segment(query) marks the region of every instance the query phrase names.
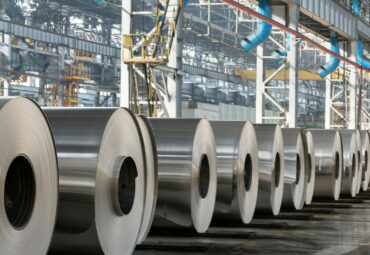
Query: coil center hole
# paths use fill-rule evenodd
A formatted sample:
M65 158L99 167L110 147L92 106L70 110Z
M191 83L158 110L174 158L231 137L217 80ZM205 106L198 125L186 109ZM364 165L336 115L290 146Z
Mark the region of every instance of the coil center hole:
M367 167L368 165L368 154L366 150L365 153L365 159L364 157L365 163L365 167L364 165L365 171L368 171Z
M123 215L127 215L131 212L134 202L136 187L135 181L138 176L138 173L136 165L134 161L131 157L126 157L122 163L120 170L118 182L118 187L117 191L119 207Z
M279 187L280 181L281 168L280 155L278 152L275 157L274 170L274 180L275 178L274 182L276 187Z
M312 168L312 160L310 152L308 155L308 182L312 181L311 180Z
M354 153L352 156L352 174L351 178L354 179L356 170L356 157Z
M207 155L203 154L201 160L201 162L199 172L199 178L198 185L199 193L202 199L203 199L207 196L209 187L210 178L210 174L209 163Z
M245 189L247 192L249 191L251 187L252 177L252 160L250 154L247 154L245 161L244 168L244 181Z
M335 154L335 165L334 167L335 179L338 179L339 175L340 167L340 159L339 154L337 151Z
M10 223L15 229L19 230L25 227L28 223L31 217L33 210L35 201L36 185L34 173L33 169L30 163L26 157L22 156L17 156L12 162L8 169L5 181L4 194L4 201L6 214L8 219Z
M299 154L297 154L296 157L296 179L295 183L298 184L300 180L301 176L301 162Z

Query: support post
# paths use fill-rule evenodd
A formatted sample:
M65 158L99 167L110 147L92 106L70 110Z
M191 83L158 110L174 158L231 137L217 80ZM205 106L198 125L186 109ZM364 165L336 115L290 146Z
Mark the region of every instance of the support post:
M64 106L64 87L65 85L63 81L64 81L65 71L64 69L65 65L65 48L61 46L58 46L58 52L59 56L58 67L59 68L58 73L59 82L57 86L58 96L58 106L60 107Z
M290 45L290 51L287 51L287 57L289 64L289 110L287 118L288 122L288 126L291 128L295 128L297 124L297 103L298 95L297 91L298 79L298 48L296 42L296 36L291 34L289 43ZM289 21L288 23L290 28L298 31L299 13L299 7L296 5L289 5Z
M331 74L326 77L325 84L326 88L325 93L325 129L330 129L331 127L332 119L331 104L332 106L331 93ZM327 58L327 61L329 61L330 57L329 55L325 58Z
M166 108L169 115L168 117L175 118L181 118L182 112L181 102L182 80L182 75L176 74L173 77L169 76L167 80L168 90L168 99L166 96L164 102ZM169 58L168 66L180 71L182 70L182 49L183 41L182 43L183 25L183 10L180 11L179 19L177 24L176 33L170 53Z
M257 51L256 72L256 101L255 105L256 109L256 123L258 124L262 124L263 122L263 118L265 109L264 94L265 89L264 80L265 76L264 69L264 62L263 58L264 54L264 48L265 44L264 43L257 46Z
M121 55L121 68L120 91L120 106L125 107L130 109L130 103L132 78L131 73L132 69L131 69L130 65L123 63ZM122 0L122 8L123 8L122 12L121 28L122 26L121 33L121 37L122 43L124 35L131 34L132 32L132 0ZM122 51L129 51L129 50L122 47ZM125 55L128 56L128 52L125 52Z
M356 97L358 85L358 77L357 72L355 68L351 67L350 77L349 82L349 115L348 122L349 120L348 127L350 129L355 129L356 127ZM350 60L355 61L356 61L357 51L357 41L352 41L347 49L349 49L349 56Z

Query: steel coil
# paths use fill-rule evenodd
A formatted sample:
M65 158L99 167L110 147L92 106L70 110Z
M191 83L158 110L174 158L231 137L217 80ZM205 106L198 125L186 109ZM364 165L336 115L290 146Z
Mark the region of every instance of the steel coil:
M281 129L278 125L256 124L254 126L256 131L258 151L259 169L259 184L256 211L262 213L271 213L275 215L279 214L281 207L284 185L284 153L283 138Z
M362 169L362 189L363 191L367 191L369 185L370 175L370 159L369 155L370 151L370 136L368 132L369 131L364 130L360 132L361 136L361 153L362 158L361 156L362 165L361 163Z
M356 143L357 161L357 171L358 169L357 177L357 194L360 192L362 185L363 172L362 161L362 154L361 156L362 150L362 145L361 134L359 130L353 130L353 132L355 132L356 139Z
M252 220L256 206L258 187L258 155L256 135L253 125L249 122L229 121L212 121L211 124L214 132L217 156L217 189L215 213L216 220L221 221L235 221L242 222L246 224Z
M144 115L140 115L136 117L140 127L143 139L145 152L145 162L146 166L145 177L145 200L144 204L143 217L138 239L138 244L140 244L144 241L148 234L151 227L155 212L157 199L158 189L158 162L156 144L152 127L148 119Z
M343 167L343 163L342 144L341 137L339 131L333 130L329 130L314 129L310 130L312 134L315 146L315 162L316 172L315 181L314 198L328 198L338 200L340 195L342 179Z
M314 192L315 184L316 169L315 166L315 148L312 134L310 131L306 131L305 134L306 141L307 145L307 160L306 177L305 198L305 203L309 205L312 201Z
M357 188L359 187L358 178L359 180L358 172L359 174L358 167L358 154L357 149L356 132L352 130L339 130L342 138L343 152L343 168L344 170L342 178L342 186L341 193L345 195L349 195L355 197L357 193Z
M14 98L2 97L0 101L0 182L1 189L0 200L0 253L8 255L38 255L47 253L53 233L56 219L58 198L58 181L57 158L52 134L47 121L40 108L32 100L21 97Z
M284 188L283 195L282 206L286 208L294 208L298 210L302 209L304 204L305 199L304 195L305 183L306 152L308 150L305 148L306 144L304 138L303 130L298 128L283 128L282 131L284 142Z
M145 179L144 174L144 154L143 141L138 123L129 110L122 108L117 109L91 108L44 108L45 113L51 125L57 149L59 173L59 204L56 231L51 248L51 253L72 254L128 254L132 253L136 245L141 223L144 204Z
M154 131L158 154L158 192L157 207L154 220L152 225L159 226L167 225L171 223L178 226L194 228L197 232L202 233L206 231L210 224L214 210L217 184L217 173L216 150L212 128L209 122L204 119L200 120L196 119L153 119L150 120Z

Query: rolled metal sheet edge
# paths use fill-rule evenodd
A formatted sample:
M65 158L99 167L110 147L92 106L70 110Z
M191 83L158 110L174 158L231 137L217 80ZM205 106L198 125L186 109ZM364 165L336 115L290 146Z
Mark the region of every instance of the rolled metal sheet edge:
M248 121L211 121L211 125L213 129L215 138L217 158L217 169L218 179L215 211L214 220L218 223L224 223L228 222L243 223L247 224L252 220L256 206L258 187L258 155L257 142L254 128L252 123Z
M305 179L306 157L305 152L306 152L304 139L302 129L298 128L283 128L282 131L284 142L284 189L283 194L282 207L290 208L294 208L298 210L302 209L304 204L305 186Z
M307 157L306 180L305 195L305 202L307 205L311 204L313 197L315 185L316 168L315 167L315 150L314 143L312 135L310 131L305 130L304 134L307 146L307 153L306 151Z
M362 181L362 189L363 191L367 191L369 185L370 177L370 159L369 155L370 151L370 136L368 131L366 130L362 130L364 131L360 131L362 143L361 142L362 146L361 150L362 154L361 160L362 158L362 170L363 174Z
M139 234L138 240L138 244L140 244L144 241L148 234L150 230L154 217L156 207L158 191L158 163L156 143L153 130L151 125L149 121L145 116L141 115L137 115L136 117L142 133L144 145L145 153L145 201L144 205L143 218Z
M279 125L259 124L254 124L257 139L259 166L259 185L256 212L261 213L269 213L274 215L278 215L281 208L284 184L284 153L283 138L281 129Z
M149 118L153 128L157 144L158 158L158 191L157 208L153 223L154 226L164 226L172 225L192 228L201 234L206 231L210 224L215 206L215 202L217 185L217 169L216 148L212 128L209 122L204 119L159 119Z
M338 130L311 129L310 131L313 137L315 146L315 158L316 172L315 181L314 198L330 198L338 201L340 195L342 179L343 169L343 158L342 141L341 136Z
M0 182L2 192L0 206L1 213L0 222L0 234L1 238L0 249L2 254L12 255L27 254L33 255L46 254L49 248L55 225L58 200L58 172L55 145L49 124L40 107L33 100L23 97L0 97L0 171L1 175Z
M350 195L351 197L355 197L357 193L358 186L359 188L359 183L358 178L359 180L358 154L357 150L356 131L352 130L340 130L342 138L343 152L343 166L344 170L342 178L342 184L341 193L345 195Z
M43 108L52 128L56 144L60 177L59 186L61 190L59 202L58 221L50 252L64 252L72 253L78 251L89 253L103 252L107 254L128 254L132 253L136 245L141 223L144 204L144 170L144 149L143 141L139 126L134 115L129 110L122 108Z

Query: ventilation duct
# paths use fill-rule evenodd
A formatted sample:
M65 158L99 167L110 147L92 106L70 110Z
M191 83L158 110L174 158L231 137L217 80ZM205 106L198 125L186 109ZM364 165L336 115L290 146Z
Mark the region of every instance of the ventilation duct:
M358 41L357 56L357 63L368 69L370 68L370 61L367 59L366 58L363 53L363 43L361 39L359 37Z
M319 74L321 78L325 78L326 76L330 74L336 70L340 63L340 61L338 58L331 56L329 61L325 66L321 66L318 71L318 75ZM331 37L331 51L337 54L338 55L340 54L339 50L339 46L337 37L334 32L332 32Z
M264 21L260 20L258 20L257 27L257 31L241 41L241 45L245 51L249 52L256 48L259 44L263 43L270 35L271 34L272 26ZM258 13L259 13L269 18L271 18L271 13L270 6L267 5L267 0L259 0L258 5Z

